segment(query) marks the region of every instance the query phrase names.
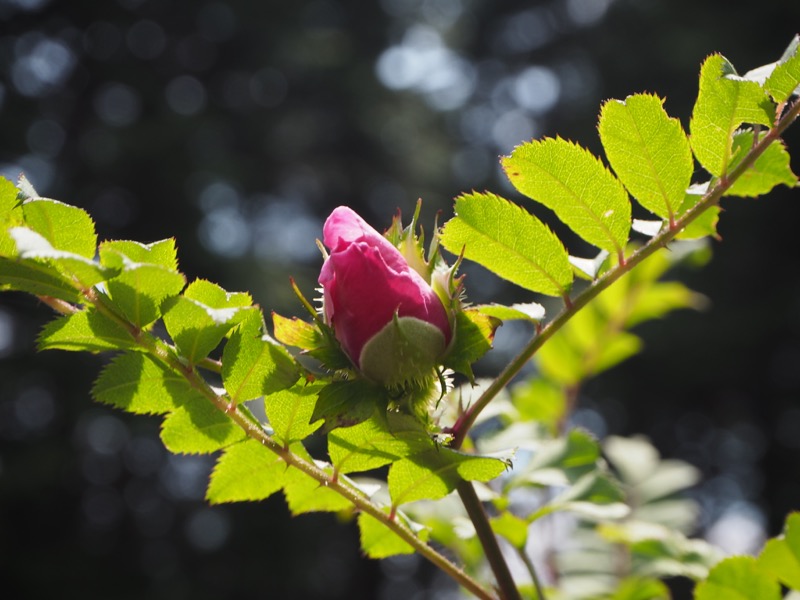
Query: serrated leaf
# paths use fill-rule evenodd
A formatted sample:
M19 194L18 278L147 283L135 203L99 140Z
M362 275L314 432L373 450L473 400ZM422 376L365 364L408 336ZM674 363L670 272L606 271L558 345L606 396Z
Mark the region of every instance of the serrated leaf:
M40 296L45 296L62 299L75 304L80 300L81 296L71 279L62 274L57 268L44 261L28 260L0 257L0 289L21 291Z
M415 418L397 413L378 412L369 419L355 426L337 429L328 435L328 450L332 463L340 473L364 472L390 463L412 454L416 454L428 449L434 448L434 443Z
M318 398L311 417L311 421L324 420L323 432L329 432L338 427L350 427L369 419L378 407L385 407L388 402L387 393L383 387L363 379L355 379L344 381L336 381L324 386L319 391Z
M777 103L785 102L794 92L795 95L800 87L800 34L795 36L781 59L777 64L771 74L766 81L764 87L770 94Z
M717 204L708 208L700 215L681 231L677 234L676 239L689 240L698 239L709 236L717 238L717 226L721 209ZM693 185L688 188L683 202L678 213L682 215L690 209L698 204L708 190L708 183L699 185Z
M193 364L206 357L232 328L247 317L250 312L254 310L250 296L243 293L230 293L205 280L196 280L185 289L183 295L165 301L163 320L170 335L184 357Z
M367 556L374 559L379 559L402 554L413 554L415 549L382 523L367 513L360 513L358 519L361 547Z
M310 350L319 347L322 343L322 336L317 328L311 323L301 320L296 317L291 318L287 318L273 312L274 335L276 339L285 344L305 350Z
M505 510L498 516L491 519L490 522L492 529L496 534L504 538L515 548L519 550L524 549L528 536L528 522L525 520Z
M291 355L282 347L264 333L262 316L259 311L254 311L234 330L224 348L222 360L222 371L223 383L233 403L241 403L291 386L299 378L299 369Z
M451 347L443 360L444 366L467 376L470 380L474 379L471 365L491 349L495 332L501 323L497 318L484 314L472 308L456 312L455 339L451 343Z
M698 98L693 110L690 126L692 148L697 159L708 172L719 177L728 172L732 155L732 141L734 132L744 123L764 125L770 127L774 118L774 107L761 86L757 83L739 77L730 62L718 53L706 59L701 68Z
M74 278L84 287L90 287L116 274L115 270L106 268L91 259L72 252L56 249L51 244L46 238L37 232L27 227L14 227L9 230L9 234L15 243L18 256L29 261L45 261L57 267L60 272Z
M670 118L664 110L662 99L650 94L638 94L621 101L612 100L602 106L599 122L599 133L607 157L614 171L631 194L648 210L665 219L674 219L684 199L685 190L689 186L693 170L693 159L689 142L678 119Z
M290 513L296 515L312 512L337 512L353 508L353 506L347 498L329 488L325 487L316 480L296 469L290 467L287 473L284 493Z
M87 309L75 313L59 317L45 326L37 339L39 350L61 349L59 350L98 352L109 350L129 349L134 347L134 341L129 332L119 325L92 309Z
M168 239L146 245L128 241L103 242L100 247L100 258L102 265L119 270L119 275L108 281L106 285L109 295L124 315L139 327L144 328L161 316L161 305L166 298L176 296L185 286L185 277L177 271L177 261L174 240Z
M92 395L96 401L114 406L128 412L139 414L167 414L187 402L204 400L202 396L193 388L185 378L168 369L145 354L134 352L127 352L114 358L103 370L93 386Z
M497 304L476 305L472 308L482 314L494 317L502 321L519 320L524 320L538 323L544 319L545 315L545 309L541 304L535 303L526 303L524 304L515 304L508 306Z
M107 255L111 261L113 256L124 256L129 262L157 265L171 271L178 271L177 251L174 238L169 238L148 244L143 244L135 241L125 240L116 240L103 242L98 249L102 260Z
M724 560L711 569L706 580L699 583L695 589L694 600L781 600L780 585L768 575L759 569L755 559L748 556L735 556Z
M753 165L742 174L725 193L725 196L736 196L755 197L766 194L779 184L783 184L789 187L797 186L797 176L791 171L790 156L784 145L783 141L779 139L770 144L756 160ZM734 136L733 140L731 166L735 166L747 153L753 145L753 131L738 131Z
M17 197L17 189L12 182L3 177L0 177L0 256L11 256L15 254L16 245L8 234L8 229L14 226L22 225L24 221L24 216L22 211L20 202Z
M243 430L232 421L229 416L218 409L207 399L201 396L185 402L165 418L161 430L161 440L170 452L182 454L208 454L244 440L246 436Z
M440 237L442 245L455 254L460 254L463 248L465 257L480 264L500 276L528 290L561 297L566 294L573 280L567 253L560 241L550 229L535 217L520 207L492 193L471 193L456 198L455 209L456 217L446 223Z
M322 385L298 385L291 388L267 395L264 400L266 413L277 440L287 446L297 441L301 441L310 435L320 427L321 423L311 417Z
M758 563L761 568L772 575L785 585L796 590L800 591L800 513L792 513L787 517L785 527L782 535L773 539L769 539L758 558Z
M78 255L88 259L94 258L97 247L97 238L94 227L94 222L85 210L51 199L36 198L25 201L22 206L26 224L29 228L45 238L54 249Z
M287 469L287 465L279 456L269 450L256 440L248 439L245 441L226 448L213 469L206 494L206 499L213 504L242 501L255 501L265 499L284 487Z
M587 242L613 254L620 254L627 243L631 220L631 206L626 191L618 179L612 175L599 159L582 147L560 138L549 138L523 144L514 149L511 155L502 159L502 165L510 181L521 193L553 210L560 219Z
M439 499L452 492L460 481L488 481L500 475L510 464L505 460L496 458L464 454L443 447L431 450L403 459L392 464L388 476L389 491L394 506L423 499Z

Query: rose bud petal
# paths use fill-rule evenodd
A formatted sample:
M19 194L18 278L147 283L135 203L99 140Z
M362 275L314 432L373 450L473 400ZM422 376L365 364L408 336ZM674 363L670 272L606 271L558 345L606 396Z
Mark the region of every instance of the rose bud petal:
M325 320L332 328L343 349L364 376L384 385L392 386L429 376L450 342L452 335L449 319L443 304L431 287L407 262L400 251L348 207L338 207L329 216L323 228L323 242L331 250L322 267L319 280L323 290L323 309Z

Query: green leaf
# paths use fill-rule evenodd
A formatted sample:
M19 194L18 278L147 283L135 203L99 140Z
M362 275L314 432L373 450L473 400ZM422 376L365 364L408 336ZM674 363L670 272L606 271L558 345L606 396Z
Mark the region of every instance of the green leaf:
M528 534L528 522L525 520L505 510L497 517L492 518L490 522L493 531L498 535L504 538L515 548L519 550L523 550L527 542Z
M290 318L286 318L274 312L272 313L274 328L274 332L275 338L284 344L306 350L310 350L320 347L323 342L322 336L317 328L311 323L301 320L296 317Z
M555 434L566 416L567 406L566 396L563 387L556 385L544 378L533 378L512 388L512 400L519 413L521 419L533 421L545 425L551 433Z
M388 404L387 391L379 385L363 379L350 380L333 382L323 387L319 392L319 396L311 418L312 422L323 419L324 423L323 432L329 432L338 427L349 427L369 419L378 407L384 407Z
M464 454L443 447L433 449L401 460L392 464L388 476L389 491L394 506L423 499L439 499L452 492L460 481L488 481L500 475L509 465L509 461L497 458Z
M216 407L205 397L193 398L168 415L162 424L161 439L167 449L173 453L192 454L205 454L217 451L230 445L244 440L246 436L243 430L232 421L230 417Z
M528 290L561 297L566 294L573 280L568 254L559 240L548 227L522 208L498 196L488 193L472 193L463 195L456 199L455 208L456 217L447 222L440 237L442 245L455 254L460 254L463 248L465 257L480 264L500 276Z
M728 558L722 561L711 570L706 580L699 583L695 589L694 600L780 600L781 596L779 584L764 572L759 569L755 559L751 557L739 556Z
M670 118L664 110L662 98L649 94L638 94L627 98L624 102L612 100L602 106L599 122L599 132L603 146L611 166L630 193L648 210L665 219L674 219L682 203L693 172L693 159L689 142L678 119Z
M667 586L661 581L655 579L636 577L628 577L619 582L613 594L608 600L671 600L671 595Z
M545 316L545 310L543 306L537 303L515 304L508 306L494 304L490 304L474 306L473 308L482 314L494 317L502 321L519 320L531 321L537 323L542 321Z
M631 511L630 507L624 503L624 495L618 483L613 480L608 474L598 470L594 470L577 478L573 484L527 517L530 522L557 511L567 511L575 513L592 520L620 519L629 515Z
M301 441L318 429L321 424L312 419L312 415L321 385L300 385L268 395L264 398L265 410L277 440L287 446L297 441Z
M677 235L677 239L689 240L698 239L709 236L717 238L717 226L721 209L717 204L707 209L686 227ZM697 205L706 193L708 188L708 183L700 185L693 185L688 188L683 202L679 210L681 216L691 208Z
M621 254L627 243L631 220L631 206L626 191L618 179L612 175L599 159L583 148L560 138L529 142L518 146L511 155L502 159L503 168L513 185L523 194L553 210L563 222L586 241L613 254Z
M252 301L248 294L227 292L218 286L204 280L197 280L188 286L183 295L165 301L163 320L170 335L183 356L192 363L196 363L207 356L233 327L247 317L248 313L255 309L251 308Z
M81 296L71 279L62 274L56 267L51 265L47 261L28 260L0 257L0 290L17 290L40 296L45 296L62 299L74 303L79 302Z
M32 229L25 227L15 227L8 230L16 245L17 253L20 258L30 261L45 261L57 267L59 271L68 276L74 278L84 287L90 287L116 274L114 270L105 268L97 262L78 254L63 250L55 249L47 239Z
M60 317L51 322L44 327L38 338L38 349L43 350L57 349L72 351L102 352L108 350L130 349L134 347L134 341L129 332L119 325L92 309L86 309L78 312Z
M782 535L768 541L758 558L758 564L762 569L776 578L785 585L796 590L800 591L800 513L792 513L787 517L784 531Z
M54 249L78 255L90 259L94 258L97 247L97 238L91 217L82 209L50 199L37 198L25 201L22 206L26 224L29 228L45 238Z
M385 525L367 513L359 513L358 520L361 546L365 554L370 558L379 559L401 554L414 554L414 548L396 534ZM388 506L385 511L388 513Z
M114 358L103 370L93 386L92 395L96 401L114 406L128 412L139 414L167 414L186 402L203 401L203 397L192 387L187 380L144 354L136 352L126 352Z
M600 450L597 440L589 433L581 429L572 429L565 436L542 442L529 462L519 471L512 475L512 483L521 483L550 486L548 485L566 486L576 481L582 476L595 470L600 454Z
M125 316L139 327L144 328L161 316L161 305L166 298L176 296L185 286L185 277L177 271L177 260L174 239L167 239L147 245L126 241L104 242L100 247L100 258L103 265L117 270L121 273L108 281L106 285L109 295Z
M757 158L754 164L741 175L725 193L726 196L737 196L756 197L767 193L777 185L782 184L792 187L797 185L797 176L791 171L790 157L782 140L776 140ZM731 165L735 166L747 153L753 145L753 131L741 131L734 134Z
M494 335L501 322L496 318L482 313L475 308L456 311L455 339L451 342L451 347L443 361L444 366L465 375L472 381L474 378L471 365L491 349Z
M250 315L234 330L224 348L222 360L222 372L223 382L232 402L236 404L262 396L291 386L299 378L299 369L291 355L282 347L264 333L264 325L260 311L252 311Z
M795 36L781 59L776 65L773 71L766 81L764 87L778 104L784 102L794 93L796 93L800 84L800 34Z
M397 413L376 412L371 418L355 426L337 429L328 435L328 451L332 462L339 473L363 472L380 467L410 455L435 448L434 443L417 420L410 416Z
M213 504L242 501L253 501L265 499L281 489L285 482L287 465L279 456L269 450L256 440L249 439L226 448L213 469L205 498Z
M11 227L23 225L24 221L24 217L20 202L17 196L18 192L16 186L6 178L0 177L0 256L13 256L16 252L16 246L8 232Z
M323 486L317 480L294 468L289 468L286 477L286 483L284 487L284 494L290 511L294 516L310 512L337 512L352 509L352 505L348 499L329 488Z
M716 54L706 59L701 68L698 99L694 107L690 124L692 148L697 159L708 172L719 177L728 172L732 155L732 141L734 132L744 123L763 125L770 128L774 118L774 107L761 86L753 81L748 81L738 76L733 66L722 55Z

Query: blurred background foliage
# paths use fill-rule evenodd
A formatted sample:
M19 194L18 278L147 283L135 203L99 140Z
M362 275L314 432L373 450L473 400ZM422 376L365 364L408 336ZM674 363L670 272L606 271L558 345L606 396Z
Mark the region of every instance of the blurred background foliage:
M419 0L258 2L251 0L112 0L91 3L51 0L0 0L0 173L13 180L23 171L41 194L83 207L97 220L100 238L151 241L175 235L184 273L248 292L268 311L302 314L287 282L291 275L311 295L321 260L314 242L326 214L339 203L352 206L379 228L399 209L409 216L418 197L423 198L423 224L452 216L452 198L462 191L487 189L517 199L500 173L497 158L528 138L559 134L600 152L595 120L602 100L645 90L667 97L666 109L688 126L700 62L718 50L743 71L777 59L800 23L800 3L777 0L748 3L677 0ZM8 598L46 598L71 588L86 598L449 598L454 587L413 556L376 562L360 558L355 528L324 514L290 520L280 497L258 504L208 508L203 500L209 457L170 457L158 442L156 420L133 419L92 404L88 392L104 358L58 353L35 354L35 337L50 312L21 295L5 294L0 299L0 591ZM573 421L602 436L645 434L665 457L689 460L705 478L692 492L702 508L698 531L729 552L754 551L780 528L787 510L800 508L800 294L796 229L800 211L796 192L780 188L763 201L727 199L711 264L678 275L711 302L703 312L684 311L637 329L646 343L643 353L582 388ZM523 292L467 265L467 287L471 300L531 301ZM505 325L483 374L490 375L529 331ZM535 211L558 230L574 255L587 250L538 206ZM799 173L800 132L791 130L787 139Z

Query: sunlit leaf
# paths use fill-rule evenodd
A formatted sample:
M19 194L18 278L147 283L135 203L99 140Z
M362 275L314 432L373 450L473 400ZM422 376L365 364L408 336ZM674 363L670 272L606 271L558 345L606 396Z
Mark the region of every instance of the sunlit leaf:
M782 184L793 188L797 183L797 176L791 171L790 157L782 140L776 140L756 159L755 163L742 174L725 193L726 196L737 196L756 197L768 193L777 185ZM735 166L742 157L753 147L754 131L742 131L735 134L733 141L731 165Z
M322 385L298 385L291 388L272 393L264 398L265 410L277 440L287 446L297 441L303 440L320 427L321 423L311 417Z
M294 515L312 512L337 512L353 508L349 500L343 496L324 486L314 479L302 472L294 468L289 468L286 477L286 482L284 488L284 493L290 512Z
M508 306L497 304L488 304L475 306L472 308L482 314L494 317L502 321L519 320L525 320L535 322L540 322L545 316L545 309L541 304L535 303L528 303L524 304L515 304Z
M455 339L443 360L444 366L467 376L470 380L474 379L471 365L491 349L495 332L502 322L496 318L472 308L456 312Z
M134 347L134 341L130 333L120 325L91 308L60 317L45 326L38 338L38 349L43 350L58 349L63 350L97 352L130 348Z
M678 119L670 118L664 110L662 99L650 94L637 94L620 101L612 100L603 105L599 121L599 132L607 158L617 175L628 190L643 206L655 214L667 220L674 218L682 203L693 172L693 160L689 142Z
M771 74L766 81L764 86L776 102L780 103L786 101L793 93L797 93L800 86L800 35L795 36L781 59L776 65Z
M361 546L365 554L369 557L375 559L385 558L400 554L410 554L414 553L414 548L396 534L385 525L367 513L360 513L358 518Z
M783 534L767 542L758 558L758 563L761 568L775 577L783 584L800 592L800 513L792 513L787 518Z
M699 583L695 589L694 600L779 600L781 597L779 584L767 574L760 570L755 559L748 556L738 556L725 559L717 565L710 571L707 579Z
M47 240L54 249L78 255L88 259L94 259L97 247L97 238L94 227L94 222L85 210L51 199L36 198L25 201L22 206L26 225Z
M249 439L245 441L226 448L213 469L206 495L207 500L213 504L242 501L253 501L265 499L281 489L285 482L287 465L279 456L269 450L256 440Z
M17 197L18 192L16 186L10 181L4 177L0 177L0 256L11 256L15 254L16 250L16 246L8 232L9 228L22 225L24 221L24 217L20 202ZM2 285L2 274L0 274L0 285Z
M499 516L492 518L490 522L492 529L495 533L508 541L511 545L519 550L524 549L528 536L528 522L525 520L507 511L503 511Z
M139 414L164 414L176 409L185 402L204 401L203 397L194 389L184 377L168 369L147 355L136 352L126 352L114 358L103 370L93 386L92 395L96 401L114 406L126 411Z
M17 290L40 296L46 296L60 299L75 303L79 301L81 297L79 292L72 279L66 276L54 266L45 261L28 260L0 257L0 290ZM13 240L9 237L13 245Z
M580 146L560 138L550 138L539 141L527 142L515 148L511 155L502 159L502 165L511 182L521 193L553 210L563 222L586 241L613 254L620 254L627 243L631 220L631 206L626 191L618 179L612 175L599 159Z
M463 252L465 257L480 264L500 276L526 289L554 296L563 296L568 291L573 278L566 250L550 229L535 217L520 207L498 196L488 193L472 193L463 195L456 199L455 209L456 217L446 223L440 239L443 246L455 254Z
M204 397L190 399L168 415L162 424L161 439L167 449L174 453L193 454L204 454L213 452L244 440L246 436L243 430L232 421L229 416L220 410Z
M732 155L732 141L734 132L743 124L758 124L770 127L774 118L774 107L761 86L756 82L746 80L738 76L733 66L722 55L716 54L706 59L701 68L698 99L694 107L690 124L692 149L699 162L713 175L721 176L728 171Z
M322 342L322 336L316 327L312 324L306 321L301 320L296 317L290 318L286 318L274 312L272 313L274 328L274 334L276 339L287 345L297 347L306 350L310 350L319 347Z
M261 311L251 311L250 315L234 330L224 348L222 360L222 372L223 382L232 402L238 403L253 399L291 386L299 378L299 369L290 354L281 346L264 333Z

